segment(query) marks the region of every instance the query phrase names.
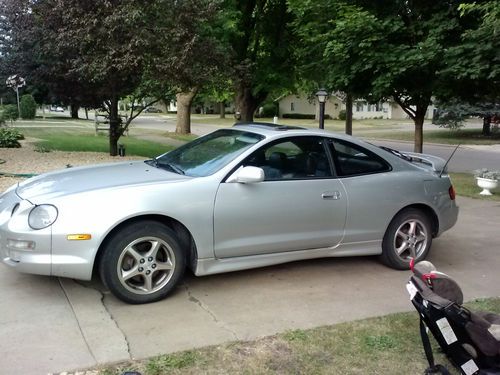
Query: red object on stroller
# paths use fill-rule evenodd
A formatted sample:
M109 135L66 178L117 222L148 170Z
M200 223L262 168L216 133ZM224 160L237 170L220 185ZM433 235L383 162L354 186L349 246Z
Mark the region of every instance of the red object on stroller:
M500 374L500 315L482 312L472 312L462 306L463 300L463 294L458 284L446 274L437 271L433 264L425 260L412 266L413 274L407 284L407 288L412 302L420 316L420 331L425 352L429 365L426 374L438 373L449 374L443 366L435 364L430 343L427 334L427 328L431 332L443 351L462 375L487 375Z

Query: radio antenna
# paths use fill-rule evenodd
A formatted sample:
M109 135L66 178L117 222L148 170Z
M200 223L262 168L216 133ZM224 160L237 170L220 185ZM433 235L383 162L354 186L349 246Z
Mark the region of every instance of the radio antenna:
M454 155L458 148L459 148L460 144L457 144L457 145L454 150L450 156L447 160L442 169L439 175L439 177L442 177L442 175L444 172L449 162Z

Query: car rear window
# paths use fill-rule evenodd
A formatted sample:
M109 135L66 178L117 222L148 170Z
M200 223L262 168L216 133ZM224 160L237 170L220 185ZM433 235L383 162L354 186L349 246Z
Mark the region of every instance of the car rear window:
M369 174L389 171L391 168L387 162L372 152L362 147L343 140L330 140L330 147L334 160L336 170L338 176L349 176Z

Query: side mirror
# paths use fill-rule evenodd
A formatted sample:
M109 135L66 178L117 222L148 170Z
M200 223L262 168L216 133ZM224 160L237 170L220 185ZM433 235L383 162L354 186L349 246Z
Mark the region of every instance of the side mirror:
M264 177L265 177L263 169L261 168L250 166L240 168L236 171L228 178L226 182L231 183L235 182L240 183L256 183L264 181Z

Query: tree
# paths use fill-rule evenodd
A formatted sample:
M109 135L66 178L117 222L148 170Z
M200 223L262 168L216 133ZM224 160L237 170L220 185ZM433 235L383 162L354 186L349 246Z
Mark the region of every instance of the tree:
M211 84L227 70L228 65L227 54L219 36L222 32L224 21L218 0L157 0L152 2L147 15L154 36L149 45L147 67L149 76L158 81L168 83L171 92L175 93L177 104L177 133L190 133L190 113L193 100L202 87Z
M18 120L19 114L18 109L16 105L10 104L8 105L3 106L2 111L2 118L5 120L10 120L11 125L14 123L12 122Z
M232 81L234 82L236 95L235 99L236 111L240 112L241 121L252 121L254 112L274 88L278 87L287 88L293 88L293 57L291 52L294 37L291 31L292 14L288 11L287 0L226 0L227 23L229 26L226 35L232 51Z
M448 63L447 68L443 70L443 74L447 76L450 84L444 87L437 95L446 111L468 115L481 116L483 120L483 136L490 136L492 116L500 114L500 22L500 1L493 0L477 4L462 4L459 8L463 18L472 18L474 22L468 22L461 36L461 43L449 48L445 56Z
M16 5L10 12L10 36L8 52L11 61L17 61L38 78L39 82L47 87L50 94L56 98L70 101L73 116L81 104L91 108L101 106L108 112L110 124L109 140L111 156L118 155L118 140L125 130L118 112L118 100L134 91L140 83L148 44L153 37L147 28L148 23L144 15L144 4L131 0L124 0L85 2L74 0L42 0L35 2L27 0L12 0ZM53 81L61 82L54 85Z
M22 96L20 102L20 117L24 119L34 119L36 115L36 112L37 104L34 99L32 95L28 94Z
M414 122L415 128L414 150L422 153L423 139L423 125L426 112L433 96L441 86L447 85L447 78L441 73L446 67L445 50L460 43L460 35L468 18L461 18L457 1L421 1L391 0L376 2L365 0L348 1L337 0L334 5L330 0L316 1L306 1L304 6L298 7L299 16L321 6L323 15L319 22L309 17L309 22L303 25L302 36L307 32L307 28L324 31L309 38L310 44L306 49L318 57L317 66L328 67L324 69L327 81L335 88L359 96L371 102L392 98Z
M230 101L234 98L233 82L224 75L223 75L213 80L210 84L205 86L199 96L206 100L218 103L219 107L219 114L221 119L225 117L226 103Z
M132 105L132 112L125 123L118 114L118 99L131 95L142 98L154 97L153 102L165 98L173 90L177 94L179 103L178 128L180 132L189 132L189 108L192 98L203 84L209 81L216 71L224 68L223 50L218 45L212 29L212 21L218 17L217 0L156 0L148 2L133 0L102 0L91 2L83 2L76 0L12 0L11 5L5 8L9 15L4 25L9 37L6 44L10 63L17 61L28 70L38 72L39 81L46 86L48 94L70 103L75 114L79 106L92 107L101 107L108 112L110 127L110 155L117 155L117 142L131 121L143 110ZM53 79L63 84L52 84Z
M364 38L367 31L377 26L375 22L365 13L359 16L359 8L340 3L334 6L328 1L312 1L290 0L290 7L295 15L294 28L300 42L294 52L296 56L297 63L296 68L301 90L312 94L320 88L326 88L329 93L333 93L346 104L346 134L352 134L352 107L353 97L368 97L371 89L371 78L369 65L365 64L367 59L363 56L366 51L363 45L359 45L358 40ZM341 18L348 20L343 27L349 30L334 27L334 21ZM338 38L343 38L342 50L336 43ZM366 22L362 31L359 23Z
M62 15L52 12L53 2L49 1L11 0L7 2L3 2L1 6L0 33L4 37L0 43L0 75L9 75L15 72L21 73L22 76L29 77L29 85L28 89L39 103L59 103L71 106L71 113L72 117L78 118L78 108L83 105L89 107L95 107L100 105L102 98L96 98L92 87L89 81L80 80L71 70L72 66L67 56L76 55L78 51L61 50L58 46L55 36L63 24Z

